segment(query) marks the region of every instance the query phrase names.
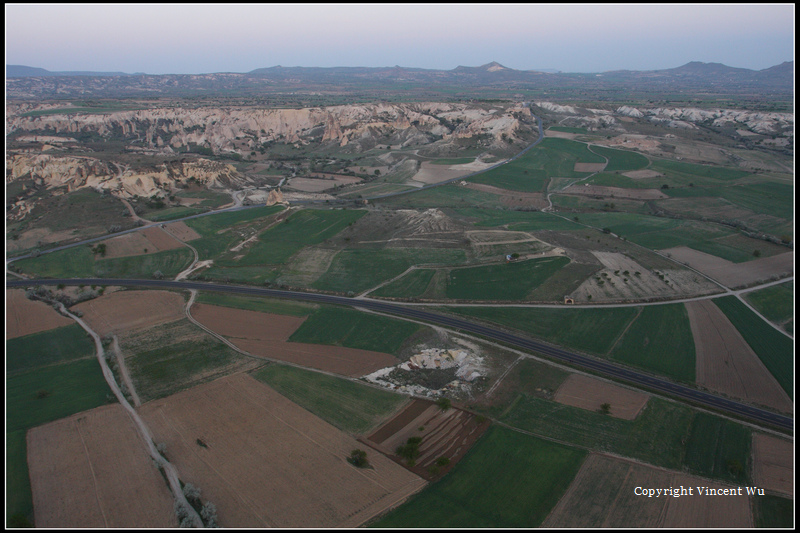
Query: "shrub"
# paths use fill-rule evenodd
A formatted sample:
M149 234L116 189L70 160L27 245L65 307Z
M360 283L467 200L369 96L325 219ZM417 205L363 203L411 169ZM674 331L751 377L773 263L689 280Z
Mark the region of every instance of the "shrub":
M446 410L450 408L451 406L451 400L448 398L440 398L436 401L436 405L438 405L442 410Z
M367 459L367 455L365 451L358 449L354 449L351 453L347 460L356 467L361 468L366 468L370 466L370 465Z

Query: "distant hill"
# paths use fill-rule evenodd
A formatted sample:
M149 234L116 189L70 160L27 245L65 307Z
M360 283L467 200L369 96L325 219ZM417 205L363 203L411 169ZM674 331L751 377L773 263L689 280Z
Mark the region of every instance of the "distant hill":
M49 71L45 69L20 65L6 65L6 75L8 78L31 77L75 76L95 76L99 77L116 76L127 76L138 75L121 72L105 72L83 71L63 71L57 72Z
M440 70L400 67L290 67L278 66L256 69L247 73L218 73L198 75L151 75L116 72L51 72L44 69L8 64L6 86L8 98L73 98L79 96L105 97L170 96L249 96L274 92L308 92L367 95L378 94L384 97L404 97L412 93L416 99L443 95L464 98L541 94L559 89L565 98L588 92L610 100L621 94L646 96L692 94L719 96L751 95L756 98L794 99L794 67L791 61L759 71L731 67L718 63L691 62L676 68L648 71L615 71L586 74L565 73L551 70L516 70L495 62L475 67L460 66L450 70ZM58 82L46 80L59 77Z

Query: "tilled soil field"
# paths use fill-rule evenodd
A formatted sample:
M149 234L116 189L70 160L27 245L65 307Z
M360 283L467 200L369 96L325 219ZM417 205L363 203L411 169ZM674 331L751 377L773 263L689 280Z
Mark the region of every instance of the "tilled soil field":
M165 228L168 232L185 242L200 238L201 235L181 221L182 222L177 222L166 224Z
M120 404L98 408L31 429L28 434L28 460L36 526L42 528L174 528L178 526L173 507L173 499L166 482L146 451L145 445L128 414Z
M710 299L685 303L695 344L696 356L696 382L700 385L714 391L785 412L793 412L793 402L747 343L721 310Z
M753 441L754 481L759 487L789 495L793 498L794 474L794 447L792 441L754 432Z
M219 526L247 528L312 528L355 527L401 502L424 486L425 481L377 453L368 451L367 457L372 468L359 469L348 463L347 458L353 449L364 448L356 440L325 422L246 374L235 374L144 405L139 411L153 432L155 440L166 444L170 460L176 465L182 480L201 488L203 500L212 502L216 506Z
M120 291L78 304L71 309L83 312L84 319L100 336L104 336L178 320L185 317L183 297L177 293L165 291Z
M555 393L554 400L563 404L594 411L602 410L602 405L608 403L610 406L609 415L618 418L629 420L635 419L638 414L648 401L649 395L612 384L604 381L579 374L571 374L564 382Z
M397 448L406 443L410 437L422 437L418 456L410 469L421 476L430 479L442 475L457 463L490 425L489 421L478 422L475 416L459 409L453 408L443 410L433 402L416 399L402 411L364 440L369 444L404 466L408 466L408 462L397 454ZM431 470L443 456L449 460L447 465Z
M156 227L150 227L150 228L116 237L103 242L106 246L105 258L113 258L140 255L180 248L182 245L178 240L168 235L162 230Z
M27 298L24 289L8 289L6 293L6 340L73 324L72 320L60 314L49 305L40 301L32 301Z
M728 287L732 288L749 285L764 280L768 280L772 277L792 274L794 269L794 256L792 252L788 252L770 257L766 257L743 263L734 263L718 257L683 246L662 250L662 252L671 254L671 258L698 270Z
M605 169L607 163L589 163L575 162L573 170L576 172L599 172Z
M192 308L192 315L199 322L213 331L228 338L235 345L253 355L284 361L299 365L353 377L362 376L383 368L397 364L397 359L390 354L343 347L303 343L287 342L289 338L305 319L301 318L196 303Z
M643 464L598 454L590 454L565 494L545 521L542 527L557 528L692 528L742 528L753 527L749 496L707 496L698 494L698 486L719 489L733 487L680 473L668 471ZM681 488L692 489L692 495L650 497L636 494L643 489Z

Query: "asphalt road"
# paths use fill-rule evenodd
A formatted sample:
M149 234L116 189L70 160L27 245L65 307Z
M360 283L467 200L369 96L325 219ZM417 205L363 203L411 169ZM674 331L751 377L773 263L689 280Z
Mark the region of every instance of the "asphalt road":
M338 296L223 284L186 281L89 278L85 279L19 280L6 280L7 288L29 286L37 284L58 285L108 285L142 287L155 287L175 289L192 289L258 296L264 296L321 303L351 306L406 317L471 333L527 351L534 352L573 366L590 370L675 397L680 398L753 421L793 430L793 418L778 414L685 386L645 373L555 347L526 337L467 320L443 315L415 307L410 307L381 301L365 299L354 299Z

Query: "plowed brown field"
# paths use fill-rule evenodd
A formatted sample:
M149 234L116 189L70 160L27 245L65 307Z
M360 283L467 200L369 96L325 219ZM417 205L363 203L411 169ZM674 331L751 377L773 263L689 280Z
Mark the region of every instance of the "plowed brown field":
M174 238L168 235L162 230L156 227L151 227L146 229L130 233L104 241L103 242L106 246L105 258L111 258L140 255L148 253L153 253L178 248L182 246L180 242Z
M49 528L173 528L178 526L173 509L173 499L166 482L147 453L145 445L128 414L120 404L101 407L31 429L28 433L28 461L36 527Z
M165 228L168 232L185 242L200 238L202 236L196 232L196 231L185 224L184 221L167 224Z
M72 320L58 313L49 305L40 301L32 301L27 298L24 289L8 289L6 293L6 340L39 332L45 331L72 324Z
M396 454L397 448L406 443L410 437L422 437L415 466L410 468L414 472L429 479L443 474L455 465L489 426L489 421L478 423L474 415L455 408L443 410L433 402L416 399L404 409L366 439L371 446L379 450L403 465L407 465L407 461ZM432 475L428 468L432 467L441 456L449 459L449 465L439 469L437 474Z
M557 528L684 528L693 527L738 528L753 527L749 496L710 496L698 495L696 487L723 488L733 488L722 484L625 460L592 453L586 460L567 491L545 521L542 527ZM636 489L681 488L692 489L692 495L651 497L636 495Z
M221 527L260 528L266 527L309 528L355 527L399 503L425 485L425 481L377 453L368 451L367 458L373 468L359 469L349 464L346 459L353 449L364 448L356 440L318 418L246 374L235 374L144 405L140 410L156 441L166 443L170 459L180 472L182 480L201 488L203 499L215 503Z
M793 459L794 451L793 442L759 433L754 433L753 438L754 480L758 487L776 491L793 497L794 471L794 463Z
M606 168L606 163L589 163L575 162L573 170L576 172L599 172Z
M397 363L397 359L389 354L364 350L315 344L287 342L289 338L305 319L301 318L196 303L192 308L192 316L199 322L213 331L228 338L233 344L250 354L292 363L348 376L362 376Z
M793 402L747 343L721 310L710 299L685 303L695 344L696 358L696 382L711 390L744 400L787 412L792 412Z
M166 291L120 291L78 304L72 308L82 312L85 320L99 335L103 336L174 321L185 317L184 300L180 294Z
M793 273L794 265L794 257L792 251L743 263L736 263L683 246L660 250L670 254L672 258L691 267L696 269L730 288L748 285L777 276L787 275Z
M606 403L610 404L610 416L630 420L635 419L648 400L649 395L622 387L597 379L580 374L571 374L558 389L554 397L555 401L563 404L594 411L600 410L602 405Z

